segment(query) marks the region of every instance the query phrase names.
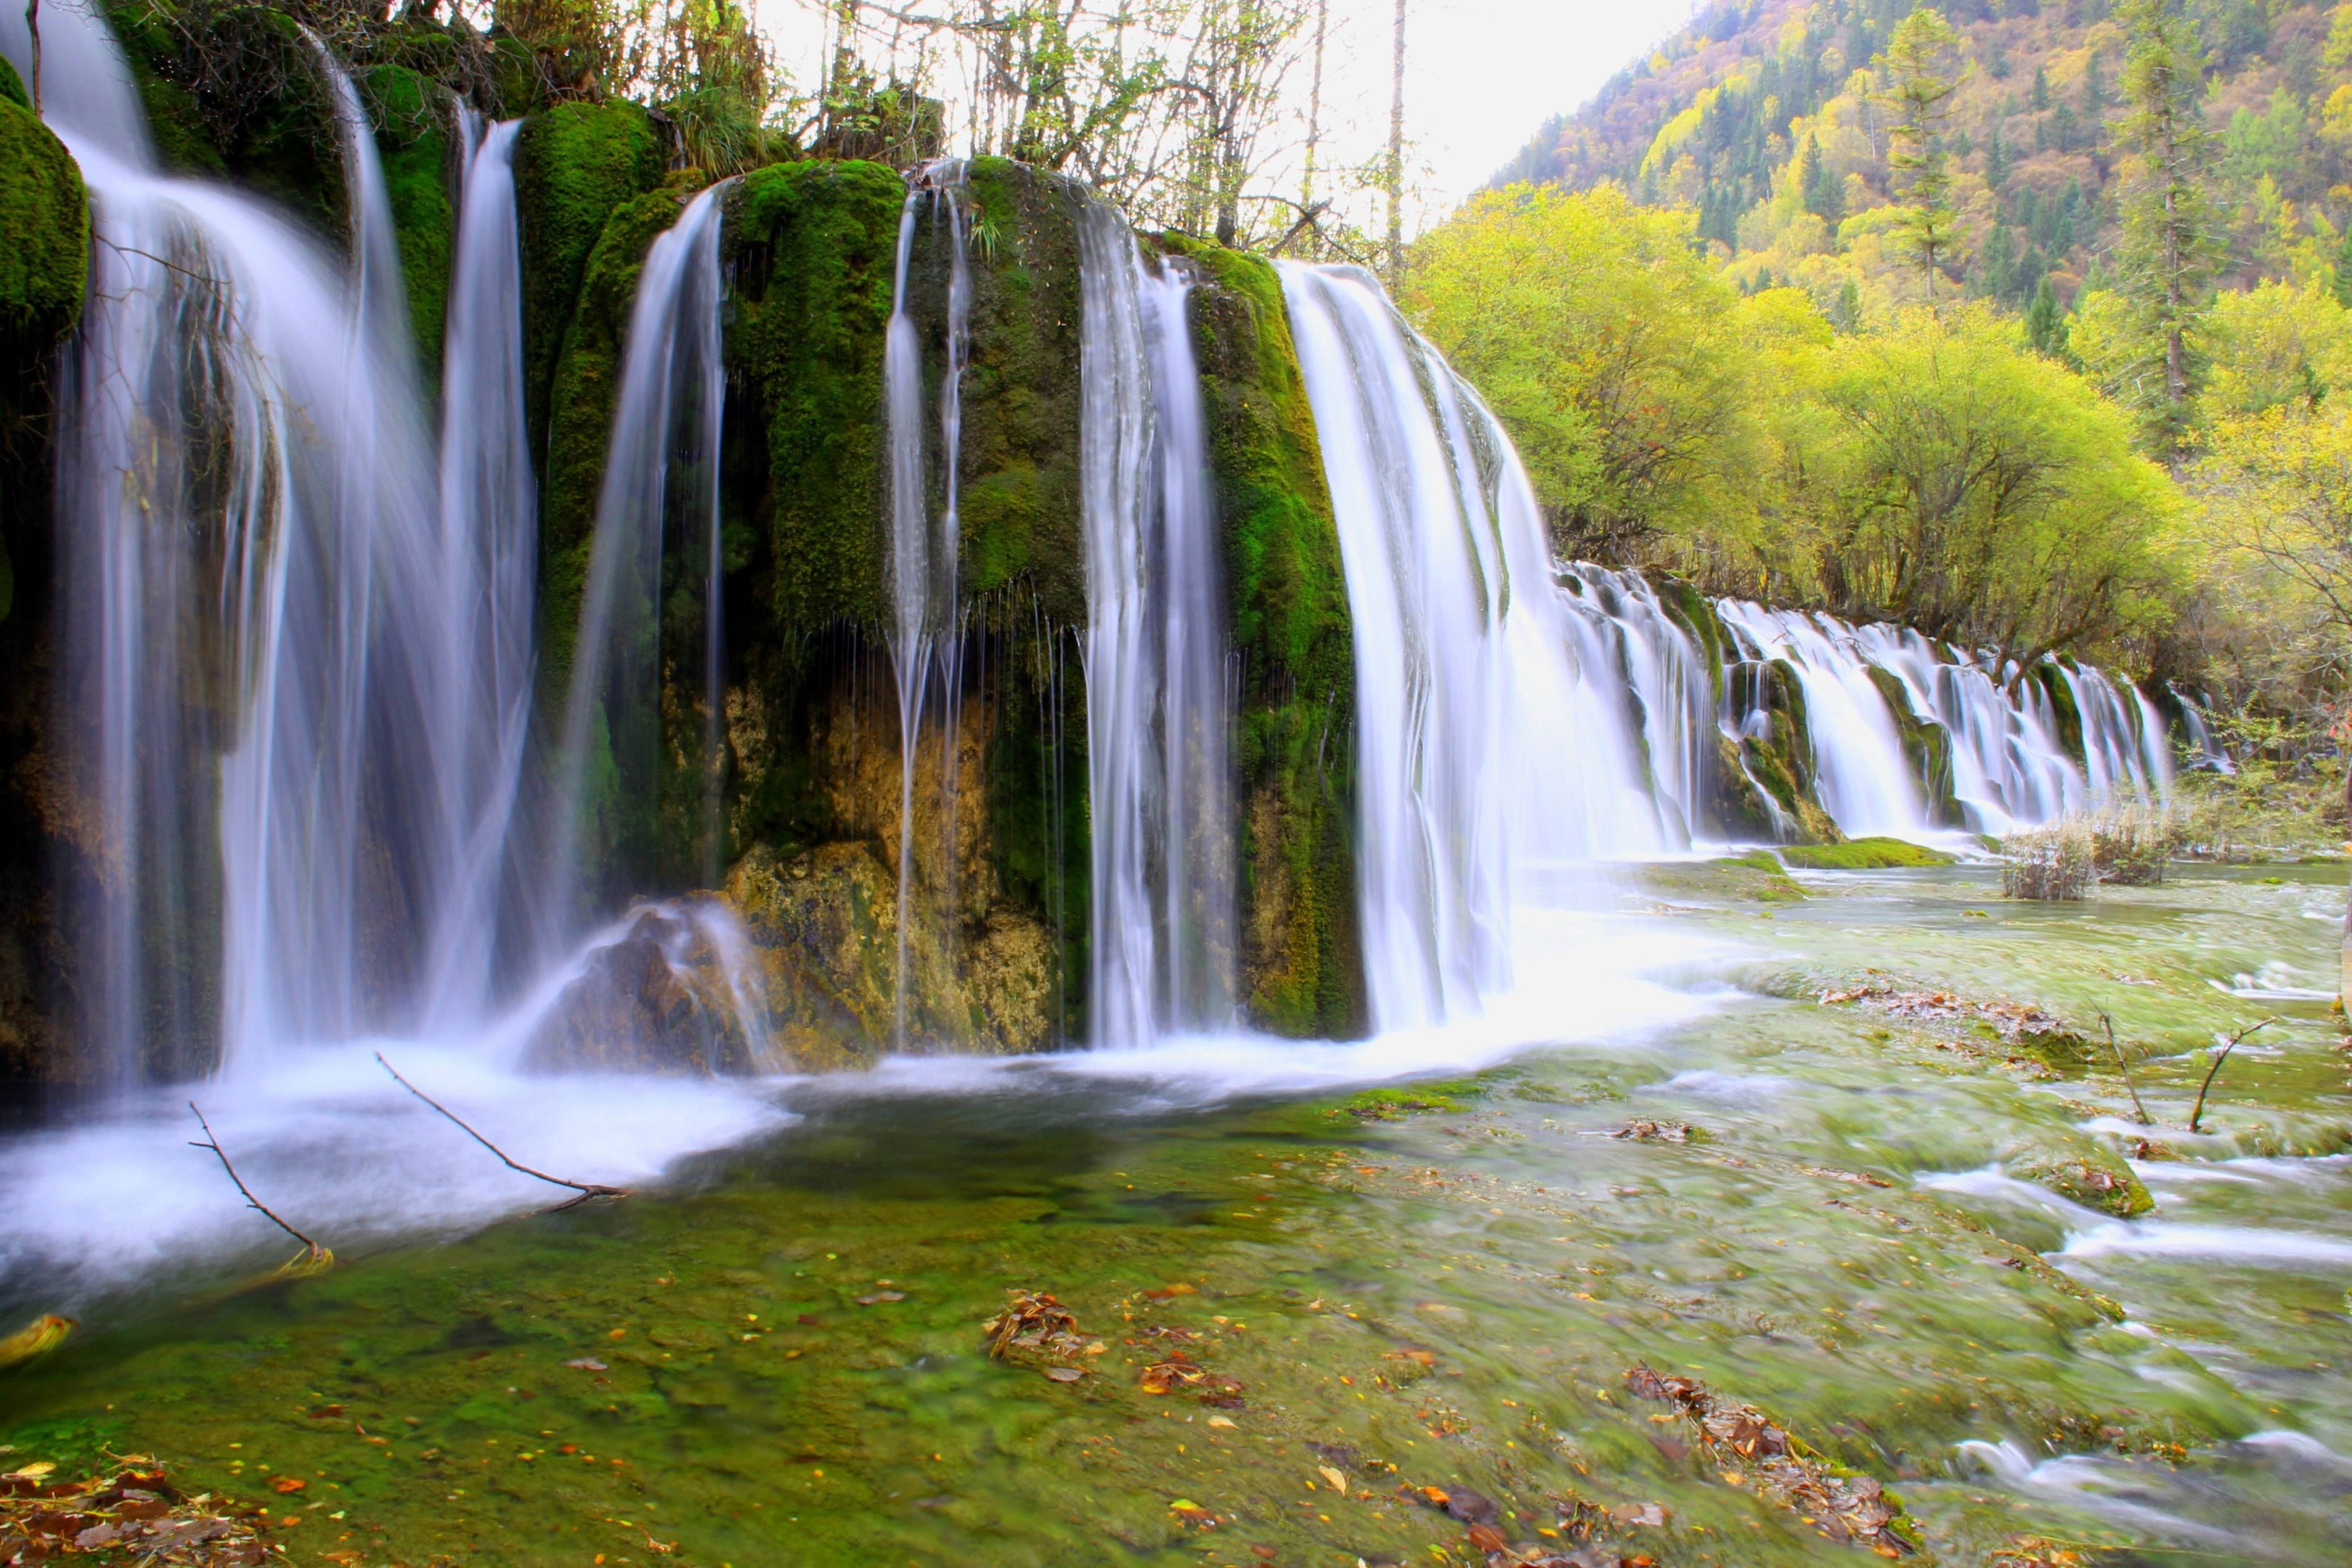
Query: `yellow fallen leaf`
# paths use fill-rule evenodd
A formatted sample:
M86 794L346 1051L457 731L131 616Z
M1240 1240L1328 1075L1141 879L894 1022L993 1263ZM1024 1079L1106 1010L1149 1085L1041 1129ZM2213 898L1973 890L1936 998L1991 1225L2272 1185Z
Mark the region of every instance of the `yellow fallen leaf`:
M1211 1416L1206 1422L1207 1427L1234 1428L1238 1425L1228 1417L1222 1416Z
M49 1352L63 1341L76 1325L76 1321L55 1314L44 1314L24 1329L0 1341L0 1369L15 1364Z
M10 1479L38 1480L55 1471L56 1467L52 1462L41 1461L26 1465L10 1474Z
M1318 1467L1318 1474L1322 1476L1332 1490L1345 1495L1348 1490L1348 1483L1344 1474L1331 1467Z

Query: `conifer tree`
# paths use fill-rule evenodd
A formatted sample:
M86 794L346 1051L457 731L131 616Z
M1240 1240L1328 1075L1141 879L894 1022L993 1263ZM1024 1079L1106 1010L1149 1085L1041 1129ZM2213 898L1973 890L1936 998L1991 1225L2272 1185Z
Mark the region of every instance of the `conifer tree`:
M2339 304L2352 309L2352 225L2348 225L2339 242L2332 267L2332 292Z
M2039 282L2025 314L2025 323L2029 342L2037 352L2054 358L2063 357L2065 341L2064 324L2049 278L2045 274Z
M2193 26L2165 0L2123 0L2115 13L2126 38L2126 56L2121 84L2129 110L2116 129L2136 166L2125 190L2119 265L2123 287L2137 308L2152 352L2162 354L2162 405L2150 411L2153 433L2168 452L2177 451L2186 425L2190 382L2188 337L2202 305L2214 258L2213 225L2204 183L2211 141L2200 112L2201 52Z
M1957 243L1957 214L1949 204L1950 182L1943 130L1952 95L1959 83L1958 37L1939 12L1923 5L1912 11L1895 29L1883 57L1889 85L1882 99L1893 116L1887 161L1897 196L1905 205L1902 237L1920 267L1925 293L1932 303L1936 281Z
M1843 199L1837 183L1823 162L1817 137L1809 134L1800 162L1800 189L1804 208L1834 227L1843 218Z

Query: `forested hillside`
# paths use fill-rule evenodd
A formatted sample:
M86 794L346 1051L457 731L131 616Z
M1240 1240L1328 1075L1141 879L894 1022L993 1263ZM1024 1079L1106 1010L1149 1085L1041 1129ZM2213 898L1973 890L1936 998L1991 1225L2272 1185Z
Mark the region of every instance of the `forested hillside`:
M1885 47L1911 6L1906 0L1736 0L1711 7L1653 54L1619 75L1584 110L1550 120L1496 182L1555 183L1575 191L1614 181L1644 204L1686 204L1699 214L1698 232L1738 258L1743 281L1801 280L1833 299L1842 282L1900 264L1885 236L1895 219ZM2026 303L2045 274L2066 304L2116 234L2119 183L2127 172L2110 128L2123 111L2124 34L2107 0L1958 0L1943 12L1958 37L1959 70L1944 123L1959 234L1955 269L1970 292ZM2219 141L2210 173L2226 252L2225 282L2311 273L2332 266L2352 204L2352 11L2260 0L2193 0L2184 8L2204 52L2203 120Z

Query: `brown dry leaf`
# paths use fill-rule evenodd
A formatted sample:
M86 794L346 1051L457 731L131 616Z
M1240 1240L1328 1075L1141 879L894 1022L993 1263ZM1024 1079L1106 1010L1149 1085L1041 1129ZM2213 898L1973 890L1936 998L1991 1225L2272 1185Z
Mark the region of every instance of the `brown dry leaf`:
M1062 1383L1074 1383L1087 1375L1083 1368L1054 1366L1044 1369L1044 1375L1051 1380Z
M1507 1550L1507 1542L1501 1532L1491 1524L1475 1523L1468 1526L1468 1535L1471 1545L1480 1552L1496 1552Z
M856 1298L856 1305L866 1306L903 1301L907 1298L905 1292L895 1291L883 1291Z
M604 1372L609 1370L607 1364L593 1357L583 1357L568 1361L563 1364L567 1368L593 1372Z
M280 1495L288 1495L307 1490L308 1481L301 1478L290 1476L278 1476L271 1482L273 1490Z
M78 1324L75 1320L54 1314L44 1314L18 1332L0 1340L0 1367L14 1365L49 1352L64 1340Z
M1192 1285L1180 1281L1165 1287L1148 1289L1141 1293L1148 1299L1155 1301L1164 1301L1176 1296L1195 1294L1197 1290Z

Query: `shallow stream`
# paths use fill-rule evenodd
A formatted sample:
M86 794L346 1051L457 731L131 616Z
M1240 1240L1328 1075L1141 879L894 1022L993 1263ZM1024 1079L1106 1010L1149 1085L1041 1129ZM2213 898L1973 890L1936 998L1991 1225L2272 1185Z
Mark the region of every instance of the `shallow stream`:
M1506 1539L1677 1563L1861 1561L1626 1376L1638 1364L1697 1379L1898 1498L1927 1555L1947 1563L2072 1549L2105 1562L2352 1562L2352 1101L2327 998L2344 904L2342 867L2198 869L2073 906L2005 904L1989 869L1798 874L1807 898L1759 901L1699 872L1623 891L1623 911L1588 918L1647 988L1587 1028L1570 987L1552 990L1575 1044L1463 1051L1482 1071L1366 1082L1444 1060L1438 1049L1171 1046L1148 1060L900 1063L870 1077L723 1087L562 1088L540 1104L595 1180L669 1163L627 1200L531 1215L532 1189L412 1104L345 1088L225 1113L257 1181L312 1170L343 1202L331 1272L248 1284L284 1250L195 1155L142 1184L92 1167L184 1136L162 1103L125 1122L1 1144L0 1307L82 1319L65 1348L0 1380L0 1438L16 1462L152 1452L190 1488L265 1499L297 1558L424 1563L1358 1563L1480 1560L1463 1525L1408 1489L1469 1487L1497 1503ZM981 1327L1014 1289L1050 1291L1076 1315L1082 1344L992 1362ZM1870 988L2036 1004L2072 1027L2065 1039L2008 1038L2000 1013L1820 998ZM2134 1220L2076 1204L2020 1172L2123 1173L2120 1150L2155 1207ZM2183 1132L2212 1036L2269 1017L2218 1076L2197 1137ZM2152 1127L2142 1127L2096 1023L2110 1016ZM1141 1373L1179 1349L1202 1378L1154 1394ZM68 1224L98 1195L103 1225Z

